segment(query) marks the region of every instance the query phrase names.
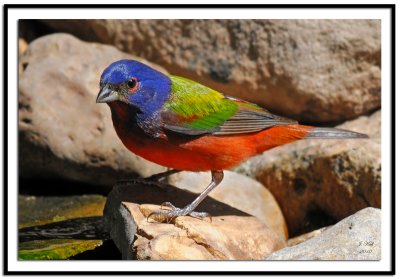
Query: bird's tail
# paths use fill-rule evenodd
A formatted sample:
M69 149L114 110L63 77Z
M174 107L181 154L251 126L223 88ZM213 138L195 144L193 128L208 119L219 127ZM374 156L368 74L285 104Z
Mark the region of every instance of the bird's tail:
M319 139L340 138L346 138L350 139L352 138L357 139L364 138L368 138L368 135L351 131L342 129L332 128L316 127L310 131L305 138L306 139Z

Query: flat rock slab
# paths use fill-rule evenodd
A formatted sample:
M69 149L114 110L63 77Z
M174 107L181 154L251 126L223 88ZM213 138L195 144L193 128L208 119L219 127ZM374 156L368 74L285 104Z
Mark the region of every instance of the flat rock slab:
M373 208L369 207L359 211L355 214L344 219L333 226L325 230L319 235L297 245L285 248L272 254L266 260L380 260L381 256L381 213L380 209Z
M264 223L275 232L286 239L288 238L288 229L282 212L276 200L269 190L260 183L253 179L237 173L229 171L224 171L224 178L220 185L213 190L209 196L219 201L249 214L257 218ZM211 176L209 172L185 172L187 171L168 176L168 183L182 189L197 193L201 193L211 181Z
M150 217L147 221L147 216L153 211L160 208L160 204L166 201L172 202L175 206L182 207L194 200L197 195L188 191L170 187L163 189L153 185L144 184L139 181L134 185L116 185L109 195L104 211L105 226L122 254L123 259L154 260L259 260L264 259L274 251L285 247L285 239L279 236L258 219L244 212L209 197L204 200L196 210L201 211L206 211L212 215L212 222L208 217L202 220L190 217L179 217L168 223L163 223Z

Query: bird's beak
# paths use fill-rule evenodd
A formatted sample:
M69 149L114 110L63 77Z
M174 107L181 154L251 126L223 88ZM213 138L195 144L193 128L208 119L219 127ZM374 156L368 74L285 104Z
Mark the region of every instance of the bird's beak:
M106 103L119 100L119 96L118 96L117 92L111 90L108 86L103 86L105 87L101 88L96 100L96 103Z

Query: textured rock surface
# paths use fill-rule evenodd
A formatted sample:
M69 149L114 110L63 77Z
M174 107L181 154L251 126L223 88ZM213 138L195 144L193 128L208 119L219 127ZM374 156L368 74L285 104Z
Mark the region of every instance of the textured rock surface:
M315 230L301 235L288 239L287 244L288 247L297 245L301 243L314 237L318 236L328 228L331 226L327 226L329 227L324 227L320 229Z
M372 208L366 208L348 217L324 231L319 235L298 245L282 249L269 256L266 260L381 260L381 213L380 209Z
M18 55L19 57L24 54L28 46L27 42L23 38L19 38L18 41ZM20 78L23 72L23 67L21 63L19 63L18 68L18 74Z
M344 121L380 107L380 20L374 20L88 20L46 20L45 23L57 30L70 32L86 40L92 40L114 45L123 50L157 63L167 68L171 73L185 76L197 80L225 93L259 103L278 113L309 122Z
M19 38L18 43L18 51L19 55L22 55L26 50L28 46L27 42L22 38Z
M39 38L31 43L20 60L23 71L20 78L19 89L19 167L21 177L60 177L78 180L93 184L111 185L118 179L125 177L131 177L138 174L145 176L165 169L130 153L122 144L114 131L108 106L96 104L95 99L99 89L99 78L103 69L113 61L124 58L135 58L117 50L113 47L96 44L84 43L69 35L63 34L56 34Z
M159 204L166 201L170 201L177 206L181 207L191 202L197 195L171 186L165 189L139 182L135 185L123 185L115 186L108 197L104 212L105 225L116 245L121 252L124 259L181 260L248 260L264 259L273 252L285 246L285 240L277 235L262 222L244 212L231 207L208 197L200 204L198 211L208 211L212 216L212 223L208 218L201 220L190 217L178 217L170 223L160 223L157 216L158 221L145 218L153 211L159 209Z
M273 149L248 161L236 170L243 172L259 181L270 190L280 205L289 229L289 235L292 236L331 224L348 216L363 208L370 206L375 207L381 207L381 197L380 110L369 117L362 117L358 119L344 124L338 127L347 128L355 131L368 133L371 138L360 140L318 140L300 141Z
M219 201L256 217L280 236L286 239L288 236L287 227L282 213L277 202L270 192L261 183L242 175L229 171L225 171L223 180L221 184L208 195ZM178 188L188 190L194 193L201 193L211 181L211 177L210 173L181 172L170 176L168 182Z

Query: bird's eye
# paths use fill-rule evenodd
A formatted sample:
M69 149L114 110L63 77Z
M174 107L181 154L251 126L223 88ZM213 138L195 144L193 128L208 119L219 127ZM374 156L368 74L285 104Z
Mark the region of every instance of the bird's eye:
M138 82L137 78L131 78L127 83L128 88L128 92L136 92L138 88Z

